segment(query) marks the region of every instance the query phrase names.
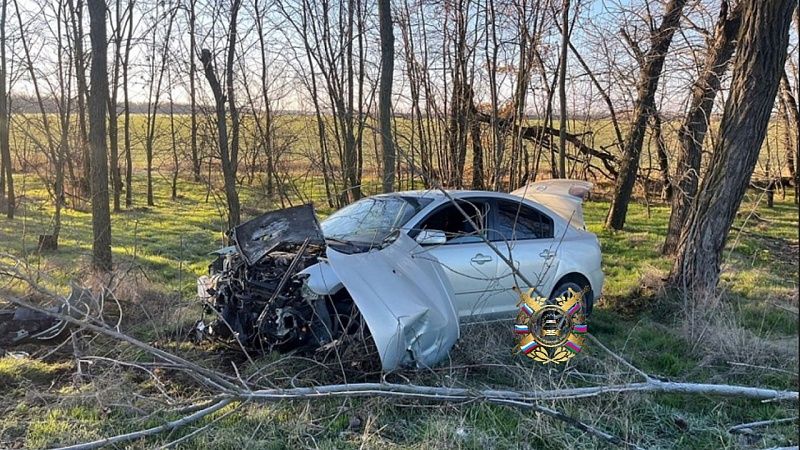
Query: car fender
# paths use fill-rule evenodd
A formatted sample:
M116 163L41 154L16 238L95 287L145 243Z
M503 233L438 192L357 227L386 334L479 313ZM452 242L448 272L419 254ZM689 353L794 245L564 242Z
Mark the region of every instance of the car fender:
M329 247L327 251L327 265L347 290L368 326L379 353L383 369L389 371L403 366L430 367L445 358L459 337L458 315L455 307L453 289L440 264L428 255L416 256L424 251L419 245L404 233L399 233L395 241L383 248L361 253L347 254L339 252ZM326 283L312 283L318 288L327 288L332 286L326 275ZM329 269L318 269L317 275L321 276Z
M595 298L599 297L601 293L603 281L602 277L600 249L594 248L592 243L584 239L579 239L563 242L558 251L559 255L557 263L552 269L554 270L553 285L551 289L555 289L557 281L571 273L577 273L582 275L588 279ZM587 265L587 252L597 252L599 257L597 263Z

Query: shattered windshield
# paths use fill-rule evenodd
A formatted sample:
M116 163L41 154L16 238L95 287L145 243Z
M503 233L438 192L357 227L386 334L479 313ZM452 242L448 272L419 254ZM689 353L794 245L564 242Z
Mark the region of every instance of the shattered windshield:
M388 235L405 224L419 211L433 200L424 198L393 196L381 196L362 199L336 212L321 223L323 233L326 238L357 244L366 244L370 245L382 242Z

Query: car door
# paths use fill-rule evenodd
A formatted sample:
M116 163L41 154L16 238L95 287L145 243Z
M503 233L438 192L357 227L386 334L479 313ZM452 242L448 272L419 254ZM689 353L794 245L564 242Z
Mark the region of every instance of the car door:
M459 210L452 202L447 202L423 218L409 234L413 236L421 230L434 230L443 231L447 237L446 243L431 245L422 244L423 249L422 256L428 254L437 259L443 268L453 287L459 318L476 317L491 313L491 307L497 302L493 299L501 287L496 278L498 266L498 257ZM467 213L475 224L485 232L488 217L491 212L491 201L487 199L470 198L456 200L463 211Z
M525 291L532 287L536 288L535 295L549 296L558 262L558 244L554 236L554 221L546 214L520 201L498 199L495 203L494 214L492 218L492 240L500 251L506 256L533 286L528 286L523 280L516 276L508 265L501 261L498 265L497 280L500 285L499 292L493 298L495 302L492 306L492 310L497 313L512 313L517 310L518 294L512 289L516 286Z

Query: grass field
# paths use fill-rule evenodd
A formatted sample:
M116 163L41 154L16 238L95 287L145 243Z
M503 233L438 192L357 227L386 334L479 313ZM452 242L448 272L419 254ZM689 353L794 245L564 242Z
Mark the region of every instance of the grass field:
M589 323L590 331L609 347L649 374L674 380L738 384L796 390L798 386L798 211L789 192L770 209L760 194L753 191L746 197L726 251L721 301L711 314L686 304L679 296L660 287L671 262L658 254L669 212L665 205L631 205L625 232L606 232L601 225L609 203L599 200L587 203L586 221L602 242L607 287ZM439 405L372 398L364 399L285 402L265 405L234 404L183 430L130 444L134 448L153 448L185 436L180 448L378 448L596 448L602 442L539 414L489 404ZM379 380L377 372L344 371L331 361L316 362L297 356L265 355L251 364L231 350L212 345L192 346L184 337L202 311L193 296L195 277L205 273L209 252L221 245L224 226L222 201L207 193L204 185L181 181L179 199L170 201L168 180L157 177L155 208L139 207L112 215L116 285L115 294L123 306L122 328L130 334L222 371L232 372L232 362L246 375L262 369L264 379L277 386L349 381ZM44 348L23 348L30 357L0 357L0 448L42 448L75 443L149 427L178 416L168 413L169 401L202 397L202 390L179 373L160 372L161 385L142 372L98 361L81 365L84 377L78 377L69 345L52 354ZM546 402L550 406L646 448L758 448L797 444L797 422L755 430L753 435L728 434L728 427L745 422L796 416L796 405L681 395L616 394L587 399ZM389 375L388 381L524 390L612 383L634 379L630 371L592 345L565 367L543 367L512 354L513 340L509 322L466 326L450 362L431 372L405 372ZM48 285L65 293L70 279L96 285L99 278L86 272L91 252L90 213L66 209L58 252L36 254L37 234L50 232L51 210L42 185L31 176L15 180L22 201L16 220L0 219L0 247L23 260ZM87 342L89 353L143 363L152 357L108 339L94 337ZM254 191L242 192L247 215L275 207ZM137 192L144 192L144 177L136 175Z

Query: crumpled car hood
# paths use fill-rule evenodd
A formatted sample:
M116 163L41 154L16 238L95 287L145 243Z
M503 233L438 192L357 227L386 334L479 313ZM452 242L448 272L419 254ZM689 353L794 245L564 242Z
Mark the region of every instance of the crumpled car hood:
M339 280L324 280L327 285L340 281L347 289L369 327L379 353L383 369L389 371L399 367L413 365L419 368L430 367L446 357L459 336L459 326L452 287L440 265L428 255L421 257L422 248L404 233L400 233L395 241L386 247L363 253L347 254L328 248L327 253L328 260L319 264L328 264ZM308 273L324 273L317 268Z
M292 244L301 245L308 239L310 245L325 246L325 240L311 204L273 211L263 214L232 229L231 234L237 248L248 264L253 265L280 245Z

